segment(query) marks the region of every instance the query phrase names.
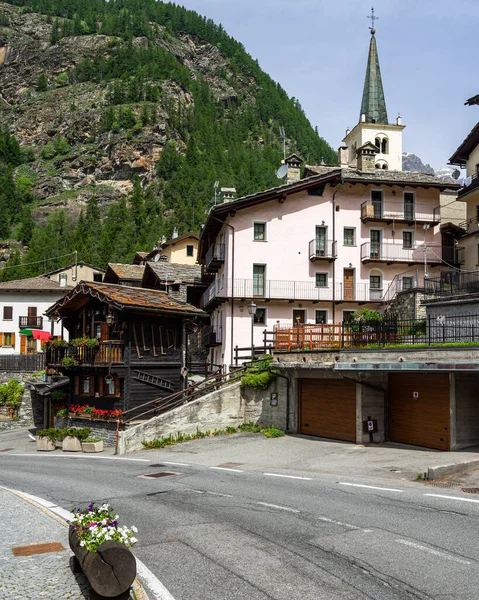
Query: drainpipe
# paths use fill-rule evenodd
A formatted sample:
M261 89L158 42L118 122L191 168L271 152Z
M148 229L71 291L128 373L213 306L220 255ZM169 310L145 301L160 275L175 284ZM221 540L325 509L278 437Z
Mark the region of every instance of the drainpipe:
M235 265L235 228L231 225L217 218L218 217L211 216L211 218L228 227L232 230L232 259L231 276L232 280L231 313L231 325L230 338L231 336L230 345L230 365L233 365L234 359L234 343L233 339L234 333L234 293L235 281L234 277ZM228 285L227 281L225 285Z
M340 183L339 187L334 191L332 198L332 242L334 243L336 240L336 220L335 216L336 208L335 200L337 192L339 191L344 184L343 178L341 173ZM332 304L332 315L333 325L335 322L335 304L336 296L335 289L336 277L335 260L333 260L332 285L333 285Z
M289 431L289 424L290 418L289 420L290 406L290 381L288 377L282 374L278 373L273 373L278 377L285 379L287 383L287 390L286 411L286 431Z

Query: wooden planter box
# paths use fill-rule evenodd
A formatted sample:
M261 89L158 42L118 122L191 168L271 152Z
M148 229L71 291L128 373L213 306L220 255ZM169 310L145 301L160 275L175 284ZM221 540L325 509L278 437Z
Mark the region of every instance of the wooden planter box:
M82 450L82 445L80 440L75 437L69 436L68 436L64 438L62 448L64 452L81 452Z
M37 451L54 451L55 449L55 443L47 437L41 436L37 436L36 441L36 447Z
M69 534L69 545L75 555L82 570L94 591L101 598L107 598L119 600L128 600L130 596L130 588L136 576L136 560L130 550L125 546L117 542L111 541L105 542L98 547L96 552L91 552L81 547L74 528L70 525Z
M96 442L82 442L82 451L86 453L91 453L102 452L104 449L103 440Z

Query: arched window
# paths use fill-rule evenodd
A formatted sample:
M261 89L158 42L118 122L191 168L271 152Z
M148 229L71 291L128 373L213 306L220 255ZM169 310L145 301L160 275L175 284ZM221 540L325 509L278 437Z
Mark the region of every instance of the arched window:
M385 136L382 140L381 145L381 153L384 154L388 154L388 140Z
M375 166L376 169L378 170L382 168L380 164L378 163L376 163Z
M379 137L376 138L374 143L378 151L380 151L381 145L381 141Z
M384 170L388 170L388 166L387 163L385 163L382 165L382 169Z

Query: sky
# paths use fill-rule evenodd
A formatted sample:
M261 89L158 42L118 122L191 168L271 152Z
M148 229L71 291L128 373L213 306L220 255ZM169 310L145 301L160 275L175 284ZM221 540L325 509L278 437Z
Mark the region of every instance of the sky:
M335 150L340 146L347 127L352 128L358 122L369 46L371 3L360 0L176 0L180 4L222 24L229 34L244 45L246 50L274 80L279 82L289 95L298 99L311 123ZM479 92L479 64L477 60L477 26L479 22L479 0L377 0L374 4L376 17L376 36L389 122L394 123L399 112L406 127L403 134L403 150L414 153L437 169L446 166L449 158L479 120L479 107L466 107L463 102Z

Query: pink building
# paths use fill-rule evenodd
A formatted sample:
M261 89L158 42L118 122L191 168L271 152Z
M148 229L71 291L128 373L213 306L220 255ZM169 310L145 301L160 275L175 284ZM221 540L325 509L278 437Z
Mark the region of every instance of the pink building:
M199 261L203 266L203 279L210 285L202 297L202 308L211 313L210 362L220 365L235 364L235 346L251 348L252 335L255 346L263 346L265 330L302 324L329 324L341 322L360 308L378 309L399 291L421 286L425 275L433 272L444 262L457 264L455 248L443 245L440 227L440 194L446 190L457 189L457 185L434 176L402 171L402 132L404 128L399 117L395 125L388 124L373 30L359 124L346 137L338 155L338 166L306 166L301 180L301 159L294 154L286 160L288 170L285 185L215 206L210 212L200 239ZM248 306L252 300L258 306L253 326Z

